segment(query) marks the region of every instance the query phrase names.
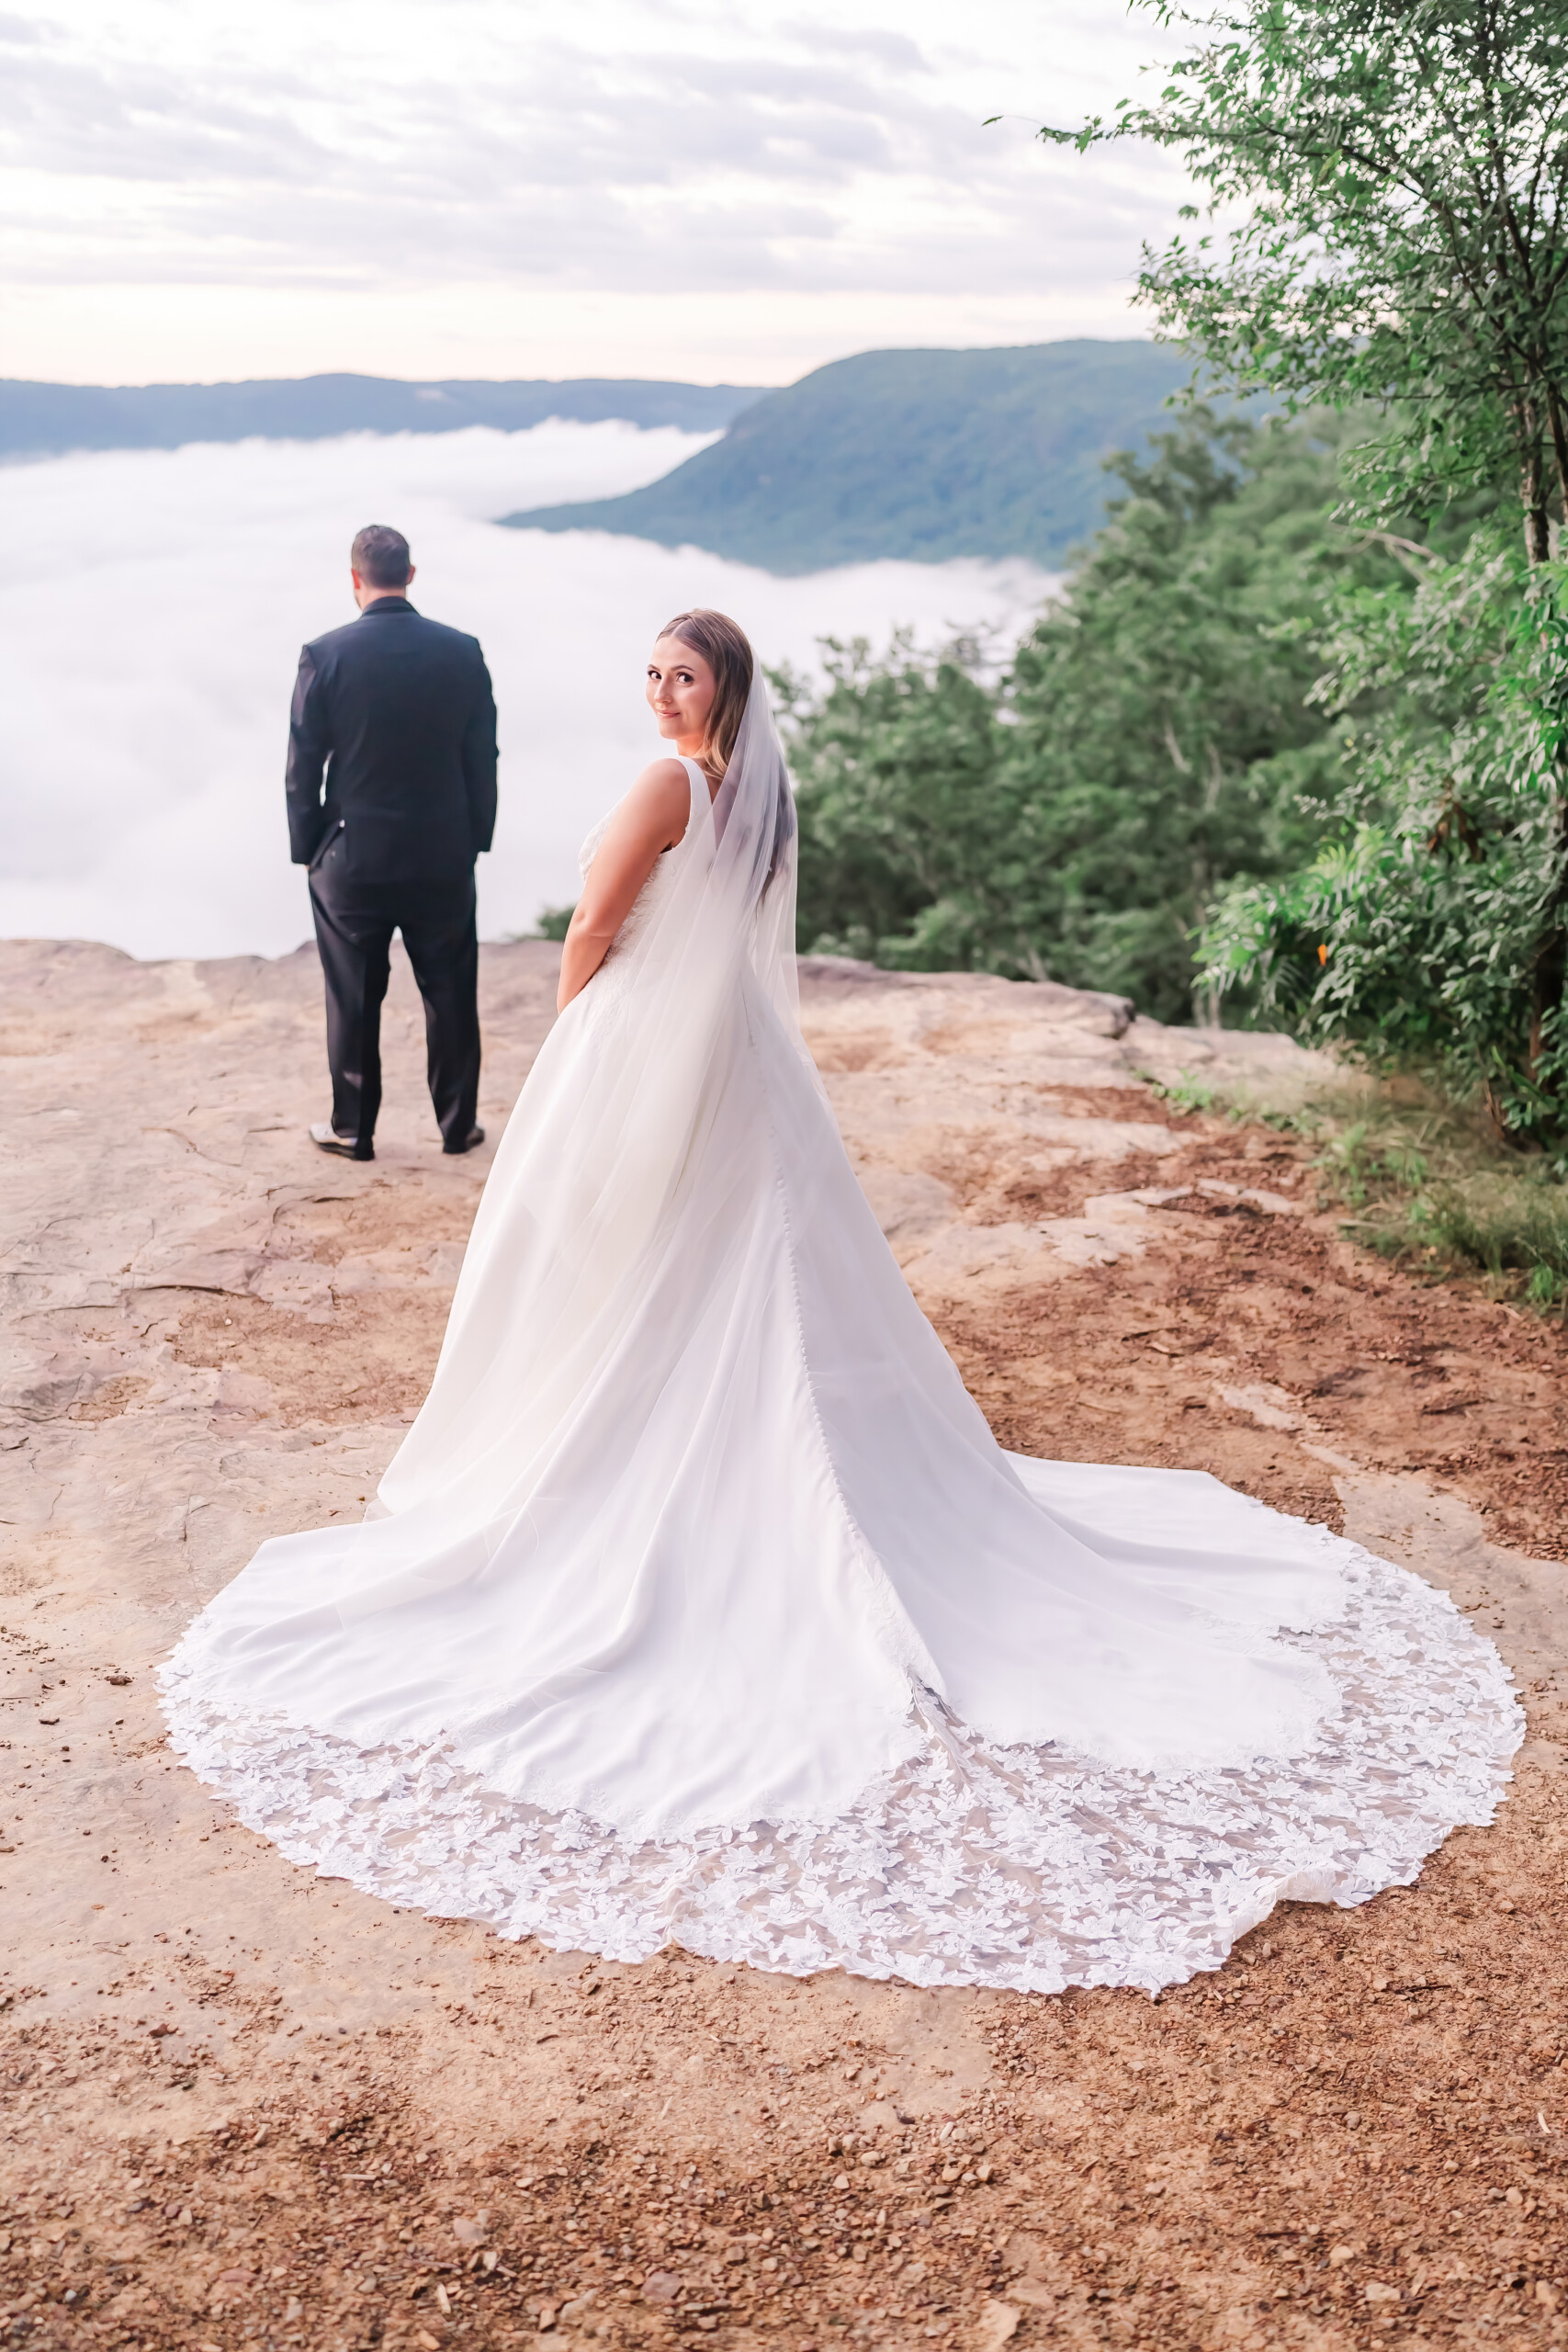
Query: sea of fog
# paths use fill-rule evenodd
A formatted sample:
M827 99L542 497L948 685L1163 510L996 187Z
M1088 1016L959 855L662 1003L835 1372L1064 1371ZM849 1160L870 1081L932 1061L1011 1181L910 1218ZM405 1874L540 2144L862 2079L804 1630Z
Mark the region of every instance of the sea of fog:
M1051 584L1027 563L874 564L785 581L705 555L595 534L550 535L498 528L491 517L526 506L615 494L657 478L705 442L671 430L552 423L521 434L492 431L94 454L0 469L0 633L6 683L0 697L0 936L92 938L147 957L288 952L310 934L305 878L289 864L281 786L289 696L300 642L350 618L346 547L361 523L391 522L412 539L421 610L480 636L496 684L502 754L501 815L494 851L479 864L481 936L528 930L542 906L576 897L576 845L657 746L642 697L642 662L660 622L694 603L727 608L745 625L765 662L813 666L819 638L863 635L879 644L906 623L929 643L976 622L1017 630Z

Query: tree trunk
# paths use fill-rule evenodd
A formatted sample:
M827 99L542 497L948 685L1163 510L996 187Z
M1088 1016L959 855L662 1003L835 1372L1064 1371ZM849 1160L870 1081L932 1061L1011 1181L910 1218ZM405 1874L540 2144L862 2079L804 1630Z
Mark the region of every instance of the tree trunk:
M1557 468L1560 518L1562 525L1568 527L1568 422L1565 418L1562 398L1556 384L1549 380L1546 385L1545 395L1550 431Z
M1551 524L1548 511L1543 499L1540 494L1540 470L1538 467L1534 487L1537 494L1532 502L1527 502L1525 512L1525 540L1528 561L1533 566L1544 564L1551 560Z
M1521 502L1523 506L1527 560L1532 566L1546 563L1551 558L1551 532L1546 503L1545 474L1539 413L1533 400L1521 400L1516 411L1521 444Z

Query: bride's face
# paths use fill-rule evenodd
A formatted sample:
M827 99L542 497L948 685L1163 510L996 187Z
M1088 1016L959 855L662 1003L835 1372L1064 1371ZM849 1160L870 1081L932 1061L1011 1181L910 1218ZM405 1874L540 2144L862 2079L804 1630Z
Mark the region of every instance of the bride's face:
M689 756L697 756L704 744L707 718L715 698L717 681L705 658L677 639L664 638L657 642L648 664L646 692L661 736Z

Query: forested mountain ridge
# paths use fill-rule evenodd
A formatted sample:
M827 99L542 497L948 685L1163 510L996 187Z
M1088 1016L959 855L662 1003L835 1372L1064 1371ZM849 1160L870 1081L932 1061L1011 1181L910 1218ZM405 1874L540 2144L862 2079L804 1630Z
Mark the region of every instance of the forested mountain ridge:
M479 425L520 432L554 417L582 422L622 420L644 429L671 426L695 434L719 431L759 397L758 388L637 379L407 381L337 372L294 379L257 379L227 383L99 387L0 379L0 458L36 458L83 450L171 448L197 442L232 442L252 438L314 441L353 432L435 434Z
M1005 349L875 351L832 363L744 408L721 440L654 484L618 498L532 510L501 518L515 527L604 530L673 546L689 543L782 575L889 558L931 561L1020 556L1056 568L1103 514L1106 457L1122 447L1141 447L1161 421L1164 402L1191 371L1174 349L1142 341L1082 340Z

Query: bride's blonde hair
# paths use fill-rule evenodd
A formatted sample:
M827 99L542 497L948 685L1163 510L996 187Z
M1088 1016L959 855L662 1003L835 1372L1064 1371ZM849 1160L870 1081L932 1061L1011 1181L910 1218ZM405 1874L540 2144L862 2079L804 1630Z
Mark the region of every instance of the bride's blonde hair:
M678 616L660 629L660 639L674 638L704 657L715 675L716 692L705 731L704 763L720 774L727 768L736 742L754 677L754 656L748 639L738 624L720 611L698 607Z

